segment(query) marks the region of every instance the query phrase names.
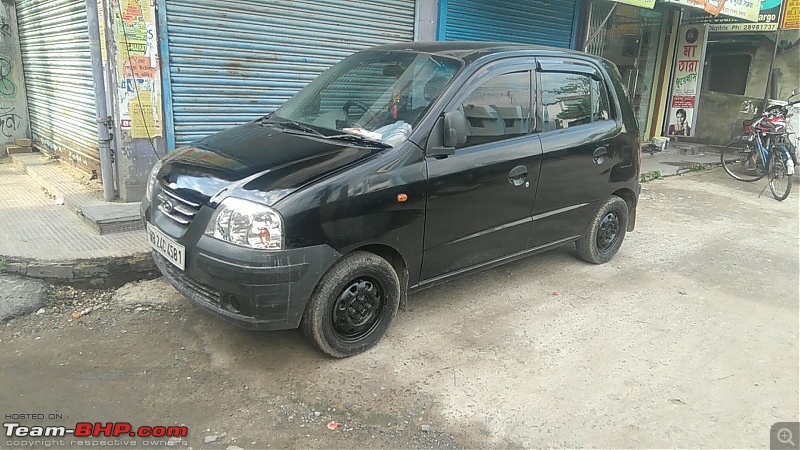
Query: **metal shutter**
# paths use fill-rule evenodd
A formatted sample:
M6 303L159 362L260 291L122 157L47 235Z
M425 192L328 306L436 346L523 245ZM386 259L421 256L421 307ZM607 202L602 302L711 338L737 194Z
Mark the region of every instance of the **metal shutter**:
M171 105L167 95L165 115L170 148L254 119L274 110L324 70L353 52L375 45L414 40L415 0L301 0L289 2L277 0L161 0L159 11L159 24L166 24L169 86L165 86L165 92L171 90ZM160 37L164 43L163 28Z
M95 98L93 84L85 0L16 0L16 6L24 77L26 85L32 137L36 144L53 152L67 155L72 162L86 169L100 169Z
M555 0L547 2L528 0L441 0L439 20L439 39L448 41L457 40L470 40L525 43L567 48L571 47L576 9L576 0Z

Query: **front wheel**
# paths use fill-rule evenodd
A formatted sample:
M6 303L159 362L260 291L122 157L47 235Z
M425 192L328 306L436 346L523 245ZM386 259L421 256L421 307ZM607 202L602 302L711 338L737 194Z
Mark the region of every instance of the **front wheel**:
M760 180L766 173L763 169L763 163L755 145L748 141L742 140L737 140L724 147L720 155L722 166L726 173L735 179L747 182L752 182Z
M769 186L772 194L775 199L782 201L788 197L793 183L793 177L788 170L788 164L793 164L791 157L787 160L787 156L778 151L773 151L768 162Z
M323 353L336 358L345 358L365 351L375 345L383 336L392 322L397 312L400 299L400 284L397 273L389 262L373 253L358 251L346 256L338 262L325 274L312 295L301 322L301 328L304 333Z
M580 257L589 262L596 264L603 264L612 259L621 246L626 233L629 220L629 212L626 202L617 196L612 196L600 206L585 233L576 243L576 248Z

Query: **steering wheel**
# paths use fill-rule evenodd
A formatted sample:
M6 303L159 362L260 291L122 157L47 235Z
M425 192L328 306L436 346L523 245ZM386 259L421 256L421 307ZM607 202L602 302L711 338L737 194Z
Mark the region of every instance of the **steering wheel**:
M367 122L376 116L378 114L373 110L365 103L363 101L355 100L350 100L345 103L342 108L347 116L349 123L355 124L360 121ZM360 109L363 111L358 120L352 120L353 115L350 112L351 107L355 107ZM364 118L368 118L369 120L364 120Z

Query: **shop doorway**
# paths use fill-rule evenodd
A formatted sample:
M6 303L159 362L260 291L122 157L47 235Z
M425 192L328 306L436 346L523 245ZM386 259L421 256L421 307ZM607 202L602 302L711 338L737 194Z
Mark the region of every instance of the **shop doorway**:
M662 81L658 68L661 57L661 38L665 14L657 9L653 10L607 1L593 1L590 7L588 35L591 40L587 43L586 52L608 59L616 64L626 86L630 103L634 110L643 138L648 138L651 134L654 95ZM608 20L603 24L607 16Z

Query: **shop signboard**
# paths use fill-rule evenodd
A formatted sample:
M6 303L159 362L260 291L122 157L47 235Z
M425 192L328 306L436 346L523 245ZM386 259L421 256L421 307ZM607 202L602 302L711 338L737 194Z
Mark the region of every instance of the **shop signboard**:
M785 10L781 24L781 29L787 30L792 29L800 29L800 0L785 0L786 2Z
M653 9L657 0L613 0L619 3L621 3L640 7L645 8Z
M689 10L684 14L683 23L709 23L709 32L768 32L777 31L779 22L781 5L781 0L763 0L758 18L758 22L754 22L721 15L715 17L697 9L693 9ZM798 0L786 0L790 3L799 3Z
M759 12L761 8L762 0L663 0L667 3L679 4L684 6L702 9L713 16L717 16L721 15L740 19L751 22L757 22L759 19Z
M678 37L677 56L673 72L672 85L672 93L670 101L670 112L664 135L673 136L692 136L696 121L697 103L702 77L708 31L708 26L704 24L690 24L681 26Z

